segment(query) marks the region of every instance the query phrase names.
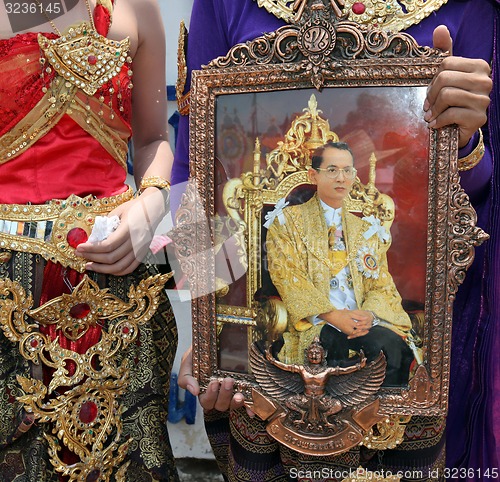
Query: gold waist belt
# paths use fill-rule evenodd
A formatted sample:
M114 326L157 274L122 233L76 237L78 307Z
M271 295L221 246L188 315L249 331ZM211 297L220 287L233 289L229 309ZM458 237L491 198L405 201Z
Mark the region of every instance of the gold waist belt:
M133 198L133 189L129 188L126 192L112 197L97 199L90 195L83 198L73 195L65 200L54 200L41 205L0 204L0 248L42 255L44 259L59 263L65 267L69 267L81 272L85 271L86 259L74 255L77 245L86 241L90 235L96 216L105 216L119 205Z

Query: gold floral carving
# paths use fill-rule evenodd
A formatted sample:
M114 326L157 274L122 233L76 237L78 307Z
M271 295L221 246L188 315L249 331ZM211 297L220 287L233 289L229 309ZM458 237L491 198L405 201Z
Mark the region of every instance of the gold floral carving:
M412 416L391 415L372 427L362 441L362 445L363 445L370 449L379 450L391 449L402 443L406 425L410 420Z
M448 0L361 0L348 0L336 2L332 0L335 4L349 20L365 25L369 25L389 31L397 32L403 30L419 22L439 9ZM299 20L303 8L304 0L256 0L258 5L277 17L282 19L289 23Z
M18 345L21 356L37 365L41 364L54 372L48 387L40 380L17 377L24 394L18 398L39 423L51 423L51 433L44 433L49 445L50 461L58 472L69 477L68 481L83 481L91 474L99 476L99 480L109 481L116 469L123 471L127 464L120 466L125 458L131 440L120 442L122 432L121 413L123 409L117 398L127 389L129 368L125 362L118 366L117 355L137 339L140 326L150 320L158 307L160 294L171 273L147 278L130 287L127 302L121 300L85 276L71 294L64 294L33 310L33 300L16 281L5 279L0 280L0 326L7 338ZM90 328L100 325L101 331L100 340L82 354L61 347L58 338L53 340L39 330L39 326L52 326L73 341L86 334ZM79 462L69 465L65 464L59 456L62 445L78 456Z

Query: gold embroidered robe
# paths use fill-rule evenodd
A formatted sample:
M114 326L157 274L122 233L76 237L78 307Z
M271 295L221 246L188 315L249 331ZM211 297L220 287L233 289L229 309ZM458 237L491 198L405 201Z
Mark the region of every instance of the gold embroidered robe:
M300 205L288 206L283 211L284 225L276 218L268 230L266 244L270 276L288 310L290 325L298 331L305 331L313 327L306 318L336 309L329 300L330 282L333 275L329 262L328 230L321 205L316 193L312 199ZM362 235L372 227L370 223L343 209L342 216L342 226L356 301L359 309L373 311L381 321L380 325L388 328L403 336L411 329L411 322L407 313L403 310L401 297L388 270L386 253L392 241L382 242L376 233L367 240ZM362 253L370 253L377 261L376 277L368 277L359 269L358 264L363 266Z

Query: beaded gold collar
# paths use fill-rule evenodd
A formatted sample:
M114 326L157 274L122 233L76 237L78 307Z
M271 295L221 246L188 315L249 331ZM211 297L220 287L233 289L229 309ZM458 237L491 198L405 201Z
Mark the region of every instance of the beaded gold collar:
M338 6L344 3L343 12L348 13L348 19L361 24L370 25L387 31L398 32L418 23L445 4L449 0L347 0L343 2L339 0L330 0ZM289 22L293 20L295 15L294 4L300 9L308 0L255 0L258 5L277 17Z
M103 85L119 73L126 60L130 44L128 37L120 42L111 40L101 35L87 21L70 28L66 34L56 39L49 40L40 33L38 37L38 42L47 60L55 71L68 82L80 88L88 95L93 95Z

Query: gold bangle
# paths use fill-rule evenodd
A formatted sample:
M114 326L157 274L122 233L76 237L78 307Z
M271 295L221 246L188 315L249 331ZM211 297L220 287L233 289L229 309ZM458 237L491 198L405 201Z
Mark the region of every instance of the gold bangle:
M155 187L160 190L164 190L169 191L171 184L168 180L159 176L149 176L143 178L140 183L139 192L143 191L149 187Z
M481 129L479 129L479 139L478 144L470 154L462 158L458 158L458 171L465 171L469 170L473 168L480 162L484 155L485 151L485 147L483 139L483 135Z

